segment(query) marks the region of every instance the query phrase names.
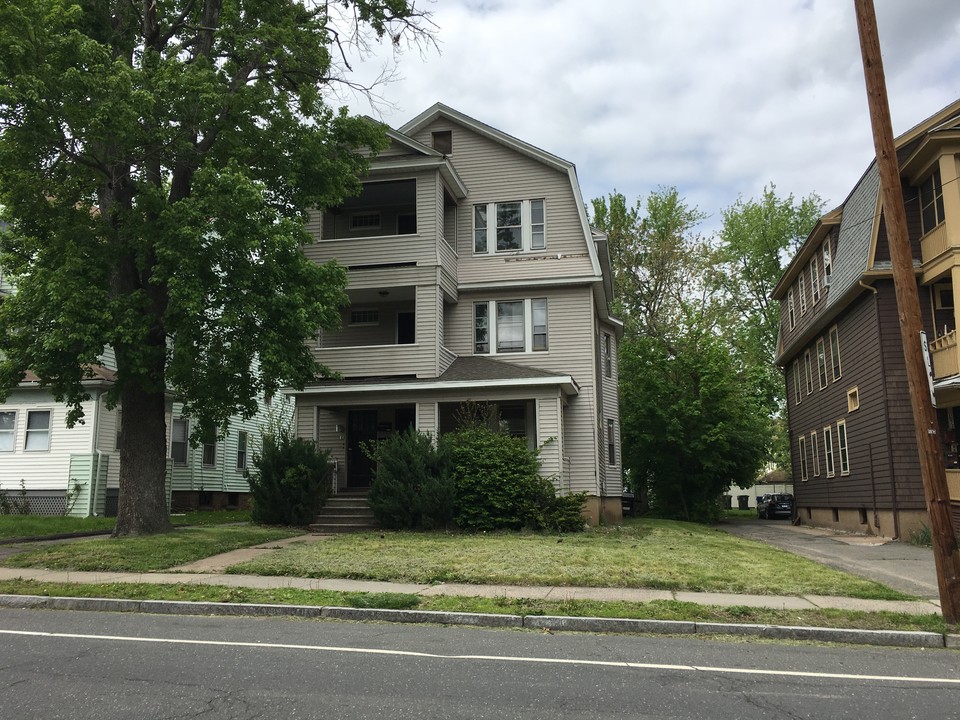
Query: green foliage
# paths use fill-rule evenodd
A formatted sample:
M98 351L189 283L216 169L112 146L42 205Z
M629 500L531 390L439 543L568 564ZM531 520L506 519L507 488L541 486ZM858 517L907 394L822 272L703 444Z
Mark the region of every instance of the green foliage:
M7 491L0 489L0 515L28 515L30 510L30 505L25 486L25 480L20 480L20 488L16 496L11 497Z
M681 336L675 352L656 338L638 337L621 346L621 415L624 461L634 482L645 482L652 510L663 517L712 522L720 517L719 496L733 484L751 485L764 458L766 417L749 384L743 382L737 373L735 363L721 339L711 334Z
M453 521L454 493L449 443L434 444L431 436L411 427L371 446L369 455L376 464L376 470L369 494L368 501L381 527L392 529L432 529L448 527Z
M320 450L313 442L294 437L287 431L275 436L265 435L262 439L262 451L253 455L254 472L248 475L252 498L252 518L254 522L272 525L304 526L312 522L329 493L330 464L328 452Z
M339 323L338 307L345 301L346 270L332 262L318 267L300 249L310 238L303 225L309 208L334 206L357 191L370 157L388 142L380 125L330 108L325 100L330 84L344 80L345 69L330 49L349 36L362 49L372 37L389 37L395 47L425 38L429 20L410 0L345 0L335 3L269 0L253 3L177 0L144 5L118 0L74 4L53 0L6 0L0 4L0 202L9 230L0 236L0 263L19 291L0 305L0 400L31 368L57 399L70 405L68 423L80 421L88 394L83 382L107 345L115 349L118 373L106 402L129 408L123 415L119 534L167 528L161 500L165 469L164 394L170 387L183 399L197 438L234 415L253 416L258 395L285 385L299 387L322 371L303 341Z

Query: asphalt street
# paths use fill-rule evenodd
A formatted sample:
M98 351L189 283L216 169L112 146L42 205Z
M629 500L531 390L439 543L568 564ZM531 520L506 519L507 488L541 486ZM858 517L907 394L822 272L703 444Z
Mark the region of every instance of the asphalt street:
M939 598L933 553L931 549L881 538L835 532L823 529L793 526L786 520L752 520L726 520L716 527L739 536L760 541L811 559L828 566L879 582L901 592L925 598Z
M955 651L775 644L652 637L494 630L454 627L386 625L280 619L223 618L0 609L0 719L227 718L581 718L793 718L960 718L960 654Z

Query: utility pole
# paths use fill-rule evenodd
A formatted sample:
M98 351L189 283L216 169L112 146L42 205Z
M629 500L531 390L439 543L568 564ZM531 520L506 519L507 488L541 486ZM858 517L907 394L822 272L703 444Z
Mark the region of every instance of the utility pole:
M950 501L936 417L929 391L929 381L921 348L922 323L917 285L908 235L897 156L892 129L873 0L854 0L856 11L867 93L882 194L882 202L890 251L904 354L927 507L930 519L934 553L943 618L950 624L960 623L960 554L950 512Z

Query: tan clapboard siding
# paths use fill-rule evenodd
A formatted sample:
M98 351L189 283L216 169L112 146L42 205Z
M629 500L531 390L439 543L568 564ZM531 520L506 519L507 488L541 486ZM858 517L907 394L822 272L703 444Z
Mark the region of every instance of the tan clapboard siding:
M306 439L315 439L319 448L330 452L330 461L332 466L331 483L337 487L346 486L346 450L345 443L346 413L311 407L301 408L304 415L309 415L311 419L316 416L316 435L311 429L310 434L297 433L299 437ZM337 425L341 428L341 432L337 432Z
M429 351L430 363L427 368L416 366L416 373L418 377L437 377L439 373L439 351L441 334L442 316L442 295L437 284L417 287L417 296L416 339L418 344Z
M397 343L397 313L414 311L414 303L380 302L373 305L360 304L341 310L341 326L339 330L322 331L322 346L327 347L351 347L371 345L391 345ZM350 325L351 311L357 309L376 309L379 314L379 321L375 324Z
M27 490L67 490L71 455L90 455L93 449L94 400L82 403L85 419L85 424L77 424L71 429L66 428L67 405L56 403L49 394L41 390L14 390L0 407L4 411L17 412L13 452L0 452L0 489L11 491L19 490L22 479ZM27 413L32 410L51 410L50 423L49 450L25 452Z
M334 260L347 267L380 263L414 263L431 266L436 264L435 238L425 234L419 233L408 235L391 235L321 241L304 246L303 250L306 257L319 264Z
M541 450L541 473L552 479L555 485L561 492L566 490L562 473L562 445L561 422L562 414L560 398L555 396L548 398L539 398L536 403L537 429L537 442Z
M598 341L599 363L597 373L602 391L602 406L603 410L602 427L604 435L604 441L600 449L601 463L604 468L604 477L607 494L619 494L622 490L622 459L620 437L618 378L618 344L615 330L612 326L601 324ZM608 463L606 425L608 419L614 419L614 435L616 462L612 467ZM609 334L611 342L611 377L606 377L602 354L604 334Z
M383 376L416 374L421 377L434 377L437 364L437 348L433 345L408 344L407 345L372 346L321 349L317 348L313 350L314 357L323 365L339 372L345 377Z
M459 268L459 283L551 277L571 277L592 274L587 245L569 175L443 119L425 128L415 137L422 142L437 130L451 130L453 134L453 152L450 157L453 164L469 191L468 197L460 201L456 246L460 257ZM541 198L545 199L546 249L520 256L551 258L532 262L517 262L514 256L473 256L473 204ZM555 260L557 253L572 256Z
M438 432L438 410L436 402L418 402L416 408L416 426L420 431L429 433L436 436Z
M112 346L107 345L104 348L99 359L100 364L107 368L115 370L117 369L117 365L115 351Z

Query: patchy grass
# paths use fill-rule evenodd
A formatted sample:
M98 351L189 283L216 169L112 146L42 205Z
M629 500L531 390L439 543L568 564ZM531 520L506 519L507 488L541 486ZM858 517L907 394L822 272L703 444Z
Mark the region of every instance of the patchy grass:
M837 571L784 551L698 524L641 518L628 520L623 527L593 529L587 532L561 536L530 534L372 533L343 535L309 546L290 547L229 569L233 573L311 577L330 577L426 583L451 582L490 584L640 587L659 589L764 594L820 594L875 599L905 599L909 597L879 584Z
M48 583L26 580L0 581L0 594L77 597L92 597L245 603L290 604L300 605L433 610L525 615L549 615L760 624L939 632L953 631L938 614L912 615L899 613L834 610L780 610L757 608L708 606L676 601L658 601L643 603L587 601L552 601L528 599L455 597L451 596L423 597L407 594L312 591L287 588L259 589L187 584L80 584Z
M7 558L3 564L9 567L38 568L62 570L147 572L170 568L224 552L294 536L303 532L293 528L265 528L246 525L221 525L217 526L179 528L170 533L142 537L82 539L52 544L22 552Z
M748 519L758 519L756 507L744 510L736 509L724 509L723 514L724 518L741 520Z
M113 530L116 518L112 517L88 517L84 518L57 516L18 515L0 515L0 543L21 538ZM202 511L175 515L171 516L171 522L175 525L198 525L203 526L246 522L250 522L250 511Z

